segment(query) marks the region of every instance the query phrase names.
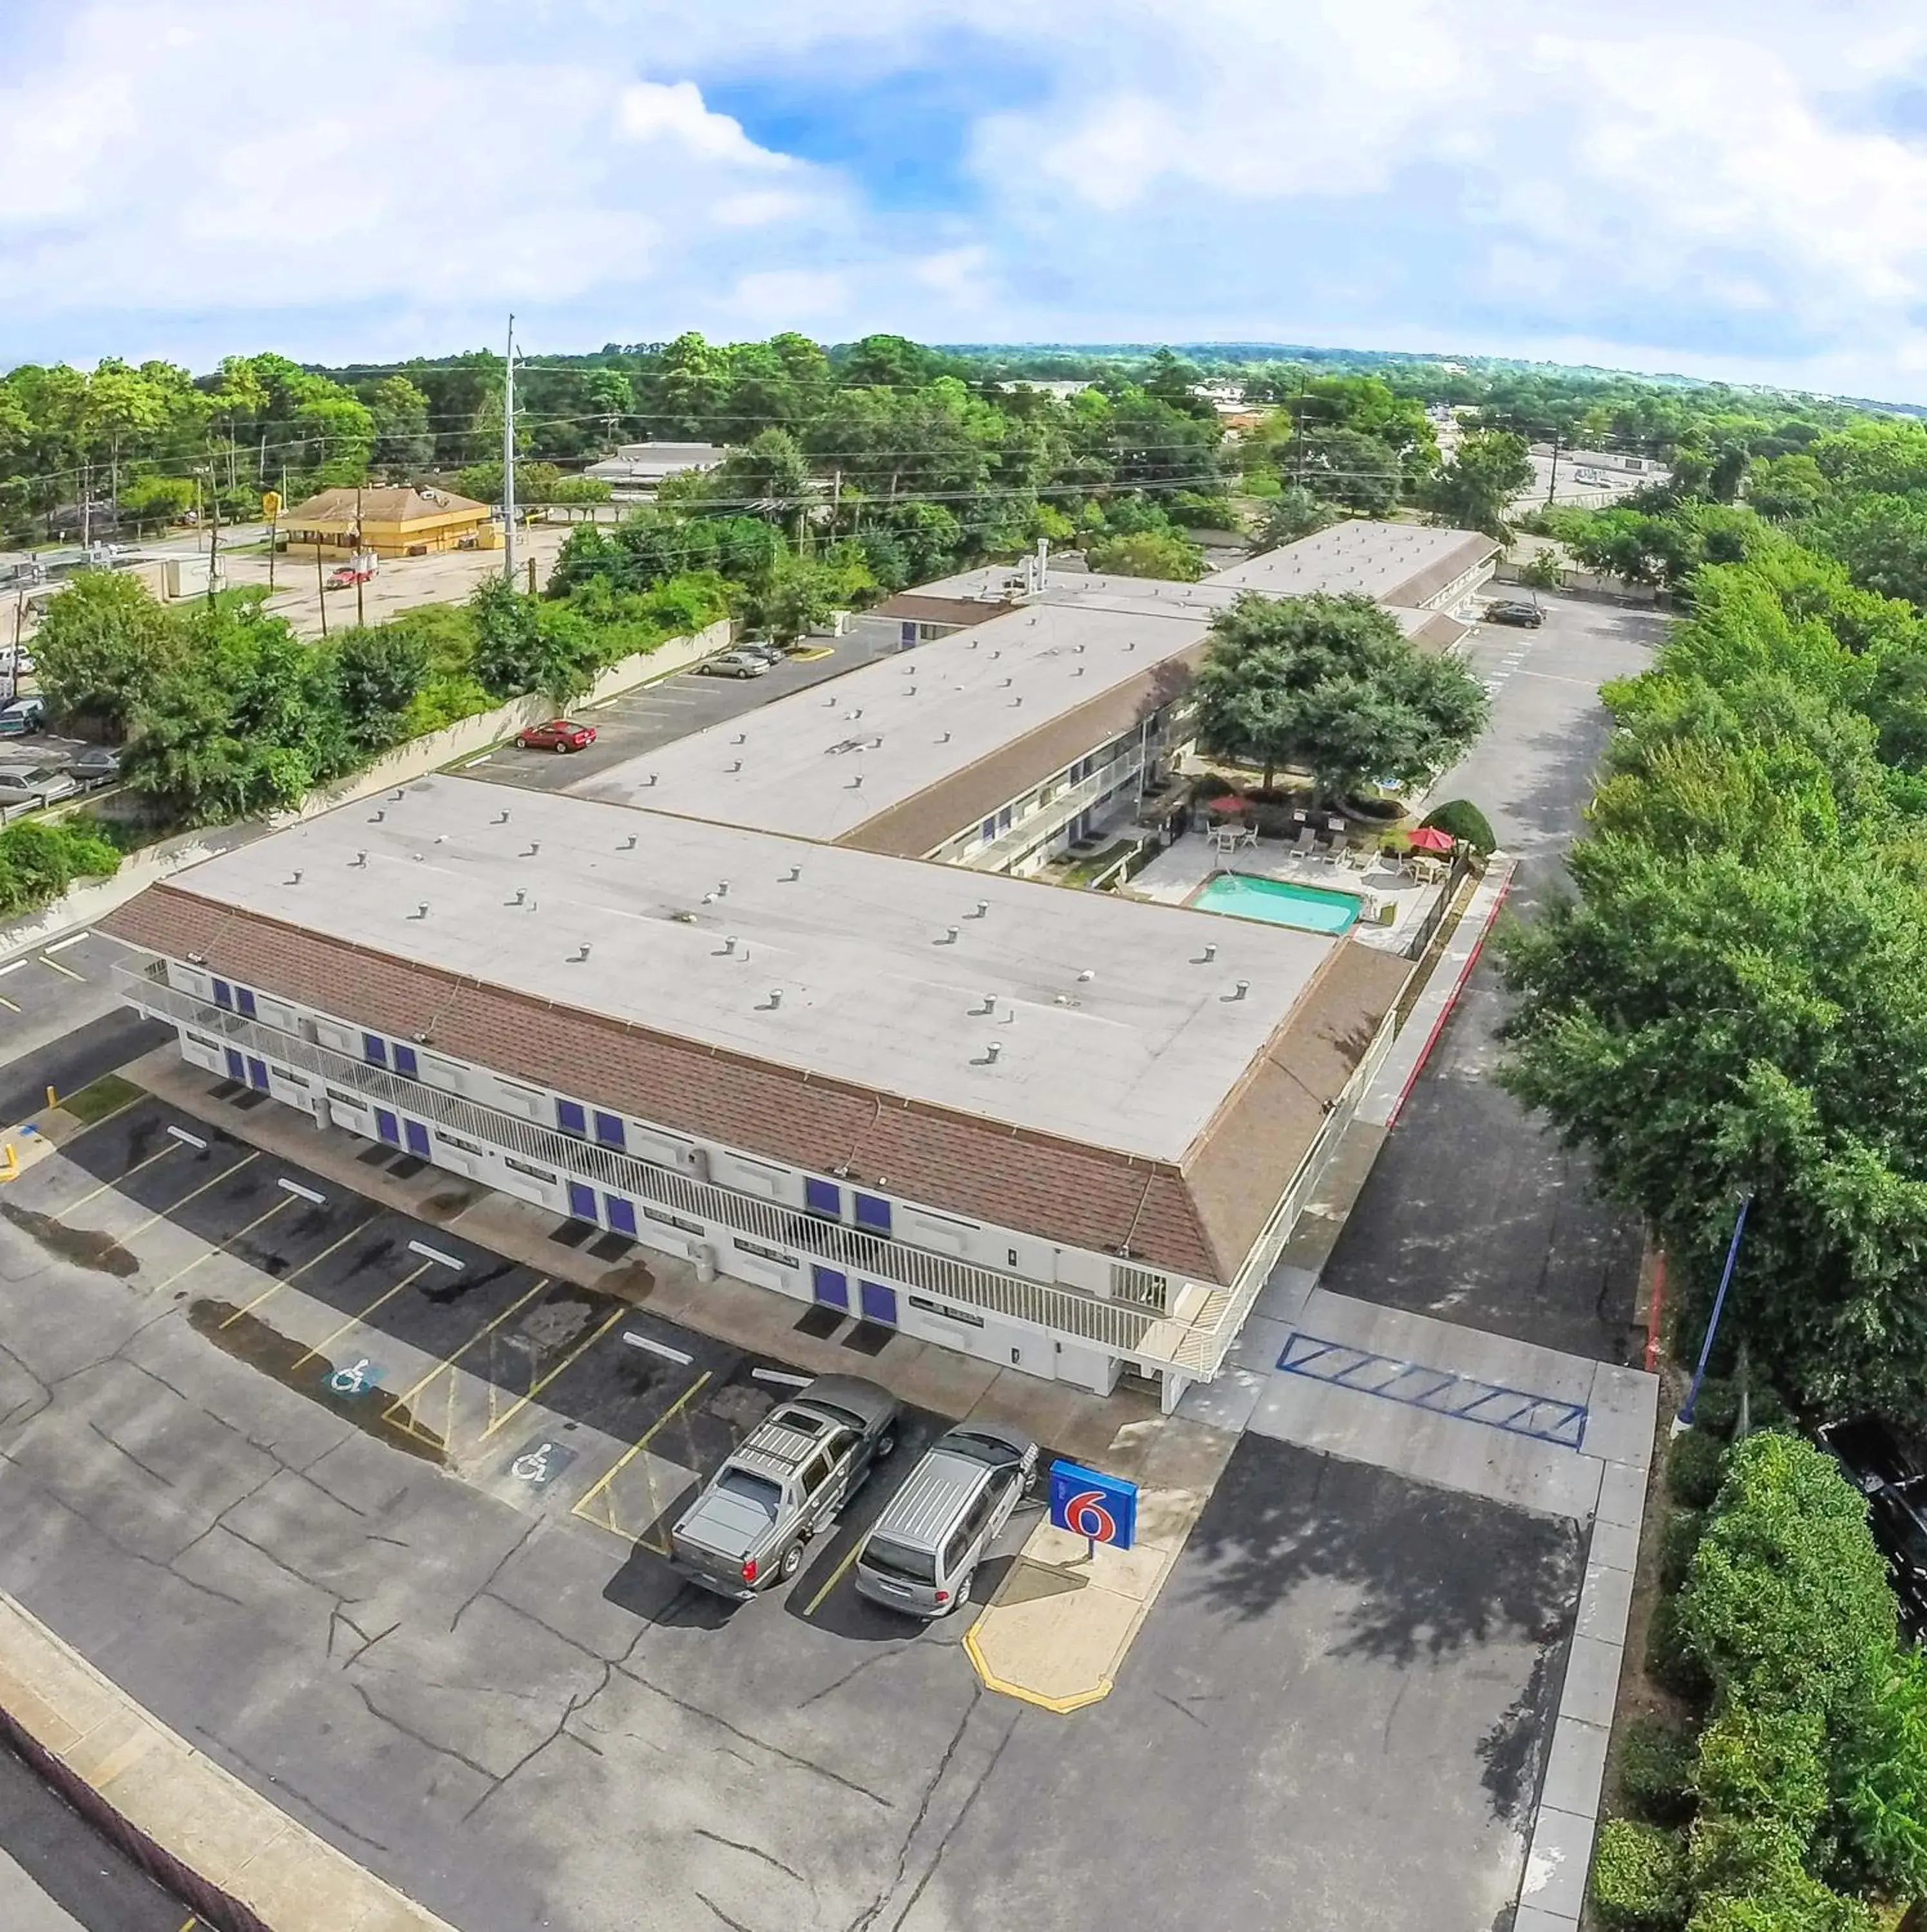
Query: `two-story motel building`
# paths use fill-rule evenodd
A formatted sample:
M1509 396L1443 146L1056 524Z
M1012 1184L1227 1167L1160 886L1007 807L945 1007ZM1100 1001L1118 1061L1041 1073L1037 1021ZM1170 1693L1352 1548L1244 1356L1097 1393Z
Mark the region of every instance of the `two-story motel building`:
M1048 844L1105 796L1139 797L1152 761L1166 758L1211 604L1086 582L1076 596L1010 610L603 773L571 797L440 776L333 812L152 886L104 923L156 959L121 981L129 1000L176 1027L185 1058L340 1127L693 1264L1101 1394L1130 1372L1160 1381L1166 1403L1217 1370L1385 1048L1410 961L1359 943L1011 877L1019 822L1042 822Z

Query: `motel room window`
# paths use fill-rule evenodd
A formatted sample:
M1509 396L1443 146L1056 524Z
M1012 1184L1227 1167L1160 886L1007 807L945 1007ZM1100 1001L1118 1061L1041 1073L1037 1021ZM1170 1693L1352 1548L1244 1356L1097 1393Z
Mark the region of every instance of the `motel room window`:
M595 1137L599 1143L620 1149L626 1148L624 1124L620 1117L597 1110L593 1115Z
M394 1072L410 1078L419 1078L417 1056L413 1046L396 1042L392 1048L392 1064Z
M891 1204L886 1199L857 1191L854 1195L855 1220L859 1226L886 1236L891 1233Z
M565 1099L558 1099L556 1104L557 1124L562 1131L580 1138L587 1138L587 1124L585 1109L581 1104Z
M233 989L229 982L220 978L214 978L212 983L216 1004L225 1009L233 1011L234 1004Z
M389 1064L387 1042L383 1037L364 1032L362 1040L365 1060L369 1064L385 1066Z
M238 986L234 988L236 1008L242 1015L251 1018L257 1017L257 1006L255 996L252 990Z
M806 1208L811 1214L840 1221L842 1215L842 1188L833 1182L806 1177L805 1181Z

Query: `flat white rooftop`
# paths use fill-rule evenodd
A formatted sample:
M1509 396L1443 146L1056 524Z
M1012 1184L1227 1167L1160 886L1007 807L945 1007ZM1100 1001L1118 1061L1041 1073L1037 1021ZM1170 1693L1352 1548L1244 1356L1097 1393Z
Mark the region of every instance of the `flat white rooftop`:
M1340 940L1213 914L1160 907L566 797L438 777L341 808L197 866L172 882L176 890L487 984L848 1083L1131 1154L1175 1162L1207 1124Z
M1248 588L1280 595L1357 591L1386 602L1433 572L1496 546L1472 532L1358 521L1342 524L1192 584L1055 568L1045 589L1019 607L607 769L575 788L581 796L830 842L1189 649L1203 638L1212 616ZM994 564L917 587L920 596L1001 602L1010 568ZM1097 746L1109 730L1013 784L1009 798ZM1431 611L1394 609L1391 612L1409 635L1430 620ZM946 824L932 836L929 849L964 826Z
M1356 520L1339 523L1296 542L1256 556L1204 579L1204 587L1256 591L1277 597L1322 592L1334 595L1358 593L1388 604L1423 605L1439 588L1500 547L1490 538L1460 530Z
M1142 596L1118 609L1100 602L1040 602L856 670L606 770L576 788L581 796L828 842L1184 651L1204 637L1210 611Z

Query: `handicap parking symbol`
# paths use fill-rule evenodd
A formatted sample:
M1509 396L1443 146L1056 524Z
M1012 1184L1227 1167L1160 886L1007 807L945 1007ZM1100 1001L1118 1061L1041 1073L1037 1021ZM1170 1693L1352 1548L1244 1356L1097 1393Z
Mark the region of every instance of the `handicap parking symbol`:
M576 1460L577 1451L549 1438L531 1442L507 1463L506 1473L518 1482L536 1488L545 1487Z
M352 1399L368 1394L380 1384L385 1374L385 1366L364 1356L323 1372L323 1385L329 1393L339 1398Z

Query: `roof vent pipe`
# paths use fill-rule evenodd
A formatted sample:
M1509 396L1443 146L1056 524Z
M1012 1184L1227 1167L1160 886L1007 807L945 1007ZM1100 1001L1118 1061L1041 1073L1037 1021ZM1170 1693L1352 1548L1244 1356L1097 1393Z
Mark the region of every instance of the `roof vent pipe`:
M770 991L764 1010L775 1010L780 1007L782 998L782 992L780 988L773 988Z
M1235 982L1235 991L1227 998L1232 1001L1240 1001L1244 999L1248 993L1250 985L1249 980L1240 980Z
M739 733L734 734L731 740L732 744L742 745L746 742L746 734Z
M302 872L299 868L293 871L286 884L290 886L297 886L302 883Z
M653 788L658 782L657 773L652 772L647 775L644 782L646 788Z
M628 836L622 846L617 849L623 851L633 850L638 843L635 835L632 834Z
M510 815L509 810L504 808L491 824L498 825L508 823Z
M718 897L727 896L730 888L730 882L726 878L719 881L716 890Z
M412 916L417 920L425 920L429 914L430 905L428 902L419 902L417 910Z
M364 849L358 851L353 863L354 868L365 868L368 862L368 852Z
M743 767L743 761L739 759L732 762L726 769L728 772L732 773L740 772Z
M1199 963L1211 963L1215 959L1217 951L1217 942L1205 942L1202 959Z
M955 944L959 938L960 928L953 925L946 927L946 937L937 944Z
M793 865L788 873L779 882L783 883L794 883L800 880L800 865Z
M986 916L989 908L989 903L987 900L980 899L976 902L972 916L980 919Z
M983 1064L995 1064L1001 1051L1001 1042L993 1041L986 1046Z

